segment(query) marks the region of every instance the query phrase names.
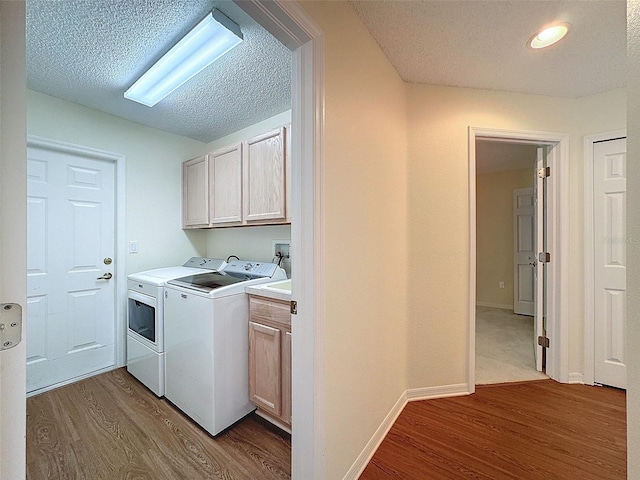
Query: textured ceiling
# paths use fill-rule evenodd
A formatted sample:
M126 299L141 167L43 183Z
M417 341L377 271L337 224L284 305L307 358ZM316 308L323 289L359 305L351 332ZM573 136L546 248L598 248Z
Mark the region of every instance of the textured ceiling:
M615 89L625 86L626 52L626 2L622 0L564 0L511 0L491 1L473 0L353 1L352 5L403 80L408 82L446 85L568 97L579 97ZM526 41L543 26L553 22L567 22L573 27L563 41L545 50L536 51L526 48Z
M28 88L166 131L198 140L208 142L290 109L291 53L231 1L192 0L27 0L27 68ZM218 8L240 25L245 41L152 108L124 99L123 92L145 71L214 7Z
M214 140L290 108L291 53L230 0L27 0L27 72L29 88L157 128L205 142ZM493 0L384 0L351 0L353 7L400 75L407 82L448 85L569 97L579 97L623 87L625 83L626 31L626 6L624 0ZM246 41L152 108L124 99L122 92L214 7L218 7L241 26ZM546 50L534 52L525 47L526 40L541 26L554 21L567 21L573 27L564 41Z

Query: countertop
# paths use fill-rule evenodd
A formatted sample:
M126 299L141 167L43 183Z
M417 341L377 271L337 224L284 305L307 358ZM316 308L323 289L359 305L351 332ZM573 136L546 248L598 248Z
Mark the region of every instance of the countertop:
M264 284L260 284L252 286L247 286L245 289L246 293L283 301L291 301L291 279L286 280L281 280L274 282Z

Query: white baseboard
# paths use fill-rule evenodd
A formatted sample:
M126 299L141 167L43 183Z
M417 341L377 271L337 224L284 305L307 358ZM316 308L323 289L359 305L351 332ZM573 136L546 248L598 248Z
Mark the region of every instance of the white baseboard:
M576 372L570 372L568 376L568 383L571 384L584 384L584 376L582 373Z
M84 380L88 378L120 368L125 365L113 365L89 373L48 386L35 390L26 393L26 397L28 398L74 383Z
M456 384L432 387L427 387L407 390L406 394L407 398L407 401L416 401L457 396L469 395L470 393L468 388L468 384L464 383L465 384Z
M427 387L408 390L401 395L374 434L368 442L349 470L342 479L344 480L357 480L361 475L382 442L408 402L415 401L449 397L466 395L470 394L467 384L454 384L445 386Z
M403 392L383 421L371 438L342 480L355 480L359 478L384 439L407 403L407 393Z
M476 306L485 307L498 308L500 309L513 310L513 305L505 304L499 304L488 302L484 302L476 301Z

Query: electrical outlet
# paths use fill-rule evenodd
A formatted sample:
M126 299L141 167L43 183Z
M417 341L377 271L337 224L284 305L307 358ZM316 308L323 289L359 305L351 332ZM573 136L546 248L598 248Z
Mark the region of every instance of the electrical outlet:
M505 287L505 283L504 281L500 281L499 283L499 287L500 289L504 289Z

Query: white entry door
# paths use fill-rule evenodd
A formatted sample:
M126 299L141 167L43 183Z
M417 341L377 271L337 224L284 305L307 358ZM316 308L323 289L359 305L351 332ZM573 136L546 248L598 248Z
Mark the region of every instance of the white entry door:
M110 279L115 269L115 165L111 162L60 149L29 145L27 155L28 223L27 238L27 392L33 392L81 377L115 364L115 280Z
M533 187L513 190L514 248L514 314L533 316L535 299L534 294L535 254L535 212L534 191Z
M594 382L626 389L626 368L625 363L626 351L626 138L594 143L593 205L594 209L594 343L595 349Z

